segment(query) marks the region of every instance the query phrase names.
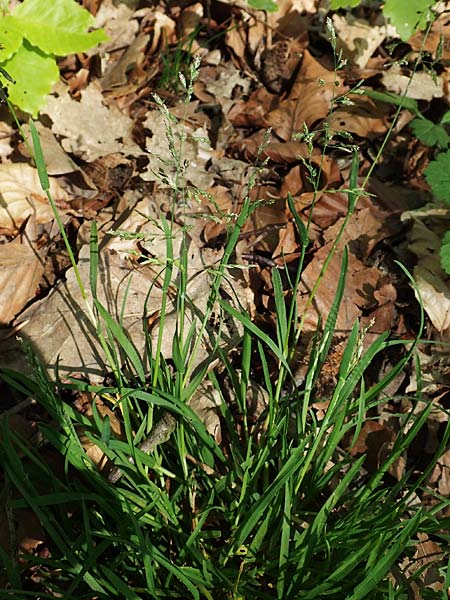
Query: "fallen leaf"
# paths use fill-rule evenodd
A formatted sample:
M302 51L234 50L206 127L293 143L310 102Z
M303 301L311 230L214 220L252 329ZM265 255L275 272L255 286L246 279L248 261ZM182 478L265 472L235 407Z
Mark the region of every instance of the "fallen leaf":
M206 164L215 154L209 143L207 131L203 128L195 129L188 124L173 120L168 124L165 116L159 110L150 111L144 123L145 128L150 131L152 135L146 138L146 148L150 160L146 170L140 173L141 180L150 181L158 181L161 185L180 190L192 185L198 190L206 190L212 186L214 181L213 176L206 168ZM168 128L170 124L170 132Z
M52 131L56 134L63 136L62 146L66 151L74 154L89 162L106 155L120 152L124 154L137 155L143 154L141 150L134 142L132 136L134 122L114 105L109 107L104 104L99 83L91 83L81 94L81 98L79 102L72 99L68 93L68 87L60 85L48 99L47 104L41 112L48 115L53 122Z
M53 375L57 365L61 376L78 373L97 381L102 380L104 376L106 359L100 345L95 327L88 318L86 307L72 268L66 274L66 281L53 288L47 297L35 303L28 309L22 313L16 323L21 325L20 334L39 354L51 375ZM118 253L105 251L100 253L99 268L98 299L118 323L121 319L121 306L127 299L123 315L123 326L144 358L145 337L142 325L142 313L150 288L151 292L147 305L149 312L157 312L161 305L161 290L157 287L152 288L152 274L145 268L134 268L130 261L120 258ZM85 246L80 252L78 268L85 286L89 289L89 247ZM92 302L90 295L87 302Z
M10 243L0 245L0 325L8 325L13 319L36 294L40 280L44 272L44 260L42 254L35 244L25 243L18 237Z
M99 47L100 53L108 52L110 53L117 49L122 49L130 45L133 41L139 28L138 21L133 16L133 11L123 2L115 5L112 0L102 0L98 11L95 17L95 28L103 28L108 37L107 41L102 43Z
M46 223L53 220L54 215L46 195L42 190L37 169L25 163L1 163L0 168L0 229L12 234L18 230L29 217L33 216L37 224ZM64 206L69 200L68 196L55 178L50 178L50 191L55 202Z
M303 317L306 310L304 331L316 331L320 321L324 321L330 313L335 296L342 265L342 251L335 252L329 264L326 272L316 293L311 306L309 306L309 294L313 289L332 246L331 241L320 248L303 272L298 295L298 313ZM381 273L375 267L367 267L351 253L349 253L349 264L343 299L339 311L336 323L336 332L342 333L350 331L356 321L362 314L362 309L373 302L373 294Z
M209 434L213 437L217 444L221 443L222 439L221 424L220 420L222 399L220 394L210 381L204 380L193 394L188 403L205 426Z
M364 68L375 51L385 39L387 34L386 26L379 26L362 19L357 19L349 12L344 15L333 14L332 19L337 35L337 52L342 51L342 56L350 62L360 68Z
M412 226L410 236L409 248L417 257L417 264L414 268L414 277L417 288L415 292L425 311L435 328L441 333L450 328L450 276L444 273L441 267L439 251L444 232L449 230L450 225L448 211L431 206L428 211L425 207L417 211L411 211L402 215L404 221L412 219Z
M357 135L362 138L367 138L372 139L385 133L388 129L390 125L389 120L389 106L383 103L376 104L366 97L361 97L351 96L351 106L343 105L334 110L327 120L332 132L349 132Z
M393 66L388 71L383 73L381 80L386 89L399 95L405 95L406 97L418 100L426 100L430 101L434 98L440 98L444 96L444 83L442 77L438 76L434 77L426 72L416 72L411 75L403 75L399 66Z
M323 120L328 115L335 97L346 90L341 84L339 77L334 71L325 68L305 49L297 77L286 100L282 101L278 107L267 115L266 122L282 140L291 141L293 134L303 132L305 124L309 130L319 121Z

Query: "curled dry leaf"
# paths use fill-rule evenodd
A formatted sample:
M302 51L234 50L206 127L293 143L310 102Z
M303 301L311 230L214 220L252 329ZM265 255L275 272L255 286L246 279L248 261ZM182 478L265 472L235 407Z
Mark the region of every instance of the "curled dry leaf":
M60 144L50 129L39 122L35 122L35 126L39 134L41 145L45 159L45 163L48 174L56 176L77 172L84 178L86 177L82 170L68 155L62 148ZM28 125L24 124L23 129L27 138L31 135Z
M450 328L450 277L441 269L439 251L444 232L449 230L450 222L448 211L442 210L442 215L436 214L435 208L431 207L429 214L424 208L420 212L412 211L403 215L404 221L413 217L413 224L411 230L409 248L417 257L417 264L414 269L414 277L416 285L415 292L429 318L436 329L441 333Z
M13 128L7 123L3 121L0 121L0 156L3 160L7 157L12 153L13 149L11 145L11 139L14 134Z
M26 163L2 163L0 167L0 194L1 198L0 209L0 229L10 234L16 232L31 215L38 224L47 223L53 219L53 213L47 198L41 187L37 170ZM56 179L50 177L50 190L53 198L57 204L63 205L68 202L68 196Z
M221 426L220 420L222 399L220 394L210 381L206 380L201 383L189 401L189 406L193 409L208 431L219 445L222 439Z
M92 403L95 403L97 412L102 420L108 417L111 430L115 437L121 439L123 438L123 430L122 423L115 412L104 403L101 397L97 397L93 398L90 394L82 395L75 401L74 406L90 419L93 419L93 414ZM101 472L108 464L108 459L104 452L81 430L79 433L79 439L86 453Z
M133 41L128 47L119 60L110 67L101 81L102 90L113 92L115 97L128 93L141 84L144 78L144 74L142 68L142 64L145 58L144 51L149 41L150 36L142 33L137 35ZM128 73L133 67L136 73L139 67L140 69L139 76L134 77L133 83L128 83Z
M340 132L349 132L357 135L362 138L368 138L370 139L383 134L387 131L389 124L388 117L390 110L388 105L382 103L376 104L366 97L360 97L352 96L352 100L353 104L349 106L341 106L331 114L327 121L331 131Z

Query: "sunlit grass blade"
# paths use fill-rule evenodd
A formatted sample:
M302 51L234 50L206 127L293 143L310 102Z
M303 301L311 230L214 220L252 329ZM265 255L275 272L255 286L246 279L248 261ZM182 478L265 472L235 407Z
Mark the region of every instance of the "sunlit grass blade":
M145 382L145 374L141 358L133 343L129 340L124 331L115 321L108 312L98 300L94 300L95 306L99 314L103 319L106 325L108 331L112 333L123 351L124 355L130 363L134 369L141 382Z

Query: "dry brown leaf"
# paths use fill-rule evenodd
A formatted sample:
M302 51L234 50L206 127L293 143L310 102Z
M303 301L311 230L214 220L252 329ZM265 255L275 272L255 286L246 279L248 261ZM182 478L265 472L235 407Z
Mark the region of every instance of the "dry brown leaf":
M0 510L0 546L7 552L9 556L13 556L19 549L26 553L32 553L39 545L45 541L46 537L42 527L34 511L27 508L15 509L13 512L13 521L10 522L4 510ZM17 542L18 548L12 546L11 541Z
M194 393L188 403L205 426L209 434L215 439L216 443L220 444L222 440L221 424L220 420L222 399L220 394L210 381L206 380L201 383Z
M146 181L158 181L163 186L170 186L174 189L183 189L189 184L193 185L197 190L206 190L212 186L214 181L213 175L207 171L206 164L215 154L208 140L208 134L205 127L195 129L187 123L175 122L170 123L175 152L181 152L181 157L174 158L168 136L167 124L163 115L159 110L149 111L143 126L153 134L146 139L146 148L148 152L149 163L145 171L139 176ZM184 165L181 174L177 163Z
M382 74L382 82L386 89L394 93L418 100L426 100L430 101L434 98L440 98L444 96L444 82L441 76L434 77L423 71L413 73L412 75L403 75L399 66L394 66Z
M417 264L414 269L414 277L423 307L435 328L441 333L450 328L450 277L441 269L439 251L444 233L449 230L450 222L448 211L431 206L427 211L426 207L418 211L412 211L401 216L403 220L414 219L410 235L409 249L417 256Z
M198 83L201 87L202 93L207 94L210 98L209 102L214 101L220 105L225 116L227 116L239 97L248 95L250 88L250 81L231 63L229 62L224 65L220 65L216 67L208 67L202 68L198 79ZM196 87L197 91L200 88Z
M49 97L47 103L42 112L50 117L53 123L52 130L55 134L63 136L62 147L67 151L75 154L88 162L105 155L120 152L124 154L137 155L143 154L140 148L134 142L132 136L134 122L120 111L116 106L107 107L103 102L103 97L98 83L91 83L82 93L80 102L72 99L68 93L68 87L62 85L56 86L54 94Z
M277 100L277 96L269 92L264 88L259 88L253 92L248 100L239 100L233 104L232 108L228 111L227 119L236 127L265 127L265 120L266 114L276 106Z
M115 5L113 0L102 0L101 4L95 18L95 28L103 28L108 37L107 41L102 43L99 47L100 53L109 52L129 46L134 40L139 28L138 21L133 18L133 11L123 2Z
M228 28L227 28L225 36L225 43L230 50L238 60L242 67L246 67L245 55L247 46L246 33L244 28L233 18Z
M87 179L81 168L73 161L63 149L50 129L38 121L34 124L38 132L43 152L45 159L45 163L48 174L53 176L62 175L74 172L78 172L85 179ZM28 125L24 125L23 127L26 137L30 135Z
M108 91L113 91L115 96L124 95L130 91L134 91L142 81L143 77L143 72L137 81L129 82L129 73L131 69L137 69L137 67L142 67L145 58L144 51L150 39L149 34L140 33L135 38L117 62L111 65L100 82L103 90Z
M177 22L177 32L180 43L180 47L188 51L193 55L197 53L201 48L194 35L199 31L199 27L204 14L204 6L199 2L190 5L182 10Z
M104 376L104 356L95 329L87 316L86 308L72 268L66 274L67 281L54 288L46 298L34 304L20 316L21 334L39 354L52 375L57 364L59 363L60 374L80 373L95 380ZM142 329L142 314L147 295L152 283L152 277L146 268L134 269L129 261L121 259L117 253L107 251L100 253L99 268L98 299L116 320L120 321L121 308L126 296L126 307L123 321L125 329L142 355L145 339ZM84 246L79 255L79 270L85 286L89 289L89 248ZM161 290L154 286L148 302L148 312L158 311L161 304Z
M66 274L67 281L54 288L47 297L26 310L14 324L20 328L20 335L27 340L38 353L52 376L57 363L61 377L70 373L80 373L92 381L102 379L105 373L105 358L92 323L88 320L86 308L72 268ZM144 306L147 310L146 317L152 320L151 336L155 347L159 331L159 315L163 293L155 282L154 269L149 265L137 267L132 263L107 247L100 253L97 297L116 322L123 322L123 326L141 358L146 356L146 338L142 325ZM187 298L185 316L185 334L191 323L199 322L199 316L205 312L211 286L209 269L216 264L221 252L201 250L192 239L189 244ZM177 330L176 288L170 292L165 315L161 351L166 358L172 357L173 340ZM153 224L155 233L141 243L158 266L156 270L161 272L161 265L165 263L166 244L157 225ZM225 346L234 346L241 334L239 325L229 320L221 326L221 340ZM247 306L250 299L245 284L234 281L228 293L233 302L237 297L246 310L252 310ZM85 245L79 253L79 270L87 290L89 278L89 248ZM180 256L182 228L174 226L173 251L174 256ZM210 359L210 351L206 344L202 344L193 362L195 368L201 361ZM231 284L224 278L224 290ZM174 281L178 275L174 269ZM16 368L22 368L20 361Z
M7 123L3 121L0 121L0 156L3 160L9 156L12 153L13 149L11 145L11 139L14 134L13 128Z
M12 320L35 295L44 270L44 261L40 251L34 246L24 242L19 237L9 243L0 245L0 325L8 325Z
M379 26L362 19L356 19L350 12L343 15L334 13L332 19L337 35L337 50L342 52L343 57L353 64L360 68L364 68L375 51L384 40L387 34L387 30L386 26Z
M91 420L93 417L93 412L92 403L94 402L98 413L103 421L108 416L111 430L116 438L123 439L123 432L122 421L118 418L117 413L113 411L110 407L106 405L101 397L97 396L95 398L88 394L82 393L74 403L75 408ZM85 435L82 430L79 433L79 438L85 452L101 472L108 464L108 459L104 452L93 442L91 438Z
M362 309L373 302L373 294L381 273L375 267L366 267L353 254L349 252L348 271L344 294L336 323L336 331L341 333L350 331L356 320L362 315ZM342 265L342 251L337 251L332 257L325 275L319 287L311 306L307 310L304 331L315 331L319 323L319 317L324 322L330 313L335 296ZM323 265L331 249L332 242L325 245L316 252L313 259L303 272L298 298L298 306L299 314L303 315L308 302L309 293L313 288L320 274Z
M431 29L427 28L426 31L419 31L412 36L408 41L413 50L417 51L430 53L434 58L438 58L438 50L439 52L439 59L446 61L450 60L450 22L446 11L432 22Z
M414 600L421 600L424 596L424 589L430 589L437 593L442 597L444 577L439 572L439 567L445 566L446 555L441 545L435 541L431 540L427 534L419 532L417 533L416 552L411 558L405 557L400 566L403 575L410 581L411 593L410 597Z
M277 0L278 10L267 14L267 19L270 27L272 27L276 37L282 39L300 37L305 39L305 48L307 44L308 35L311 25L311 18L317 9L318 0Z
M277 109L272 111L267 115L266 122L280 138L286 141L290 141L294 133L302 133L305 125L310 129L319 121L325 119L330 111L332 102L335 97L345 91L334 71L325 68L306 50L303 55L302 62L298 74L287 99L281 102Z
M0 168L0 228L11 234L17 231L31 215L37 224L47 223L53 219L53 213L46 195L42 190L37 169L25 163L1 163ZM50 177L50 191L56 203L62 205L68 202L68 196L56 179Z
M337 131L350 132L357 135L362 138L368 138L370 139L385 133L390 125L388 119L389 111L389 107L382 103L376 104L366 97L358 97L352 96L353 105L349 106L341 106L334 111L327 120L331 131Z
M351 251L360 258L368 256L375 246L379 242L391 233L385 222L369 207L364 207L361 201L360 210L356 211L346 226L340 242L342 244L351 244ZM331 243L337 236L342 225L343 219L342 216L337 222L327 228L324 234L325 241Z
M149 54L152 55L157 51L158 47L164 47L176 43L176 22L163 12L159 10L151 11L147 18L150 23L152 23L153 31L153 38L149 50Z

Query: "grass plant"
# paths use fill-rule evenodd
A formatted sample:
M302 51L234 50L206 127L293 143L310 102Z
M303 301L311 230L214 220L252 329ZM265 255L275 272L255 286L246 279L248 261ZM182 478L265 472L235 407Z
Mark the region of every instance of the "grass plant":
M253 322L243 309L221 295L221 285L228 273L240 231L255 206L247 196L230 232L220 264L214 271L206 310L191 324L185 318L189 272L187 242L181 245L181 256L174 256L173 220L162 219L167 259L159 274L164 295L159 327L163 331L171 286L176 287L178 323L170 361L161 355L161 335L143 359L118 322L114 321L96 297L97 243L95 227L91 237L91 311L114 376L114 384L96 387L85 382L51 381L45 369L32 354L33 378L3 368L1 376L6 385L36 400L47 414L40 425L41 447L32 446L1 421L0 459L11 492L1 497L9 515L21 508L31 508L45 529L47 555L0 551L4 571L1 598L61 598L65 600L183 598L203 599L319 599L408 598L411 580L398 569L400 559L414 554L418 534L425 533L445 542L450 519L440 518L450 501L441 497L427 510L420 501L426 478L450 439L449 423L429 469L418 478L408 471L398 482L388 472L416 441L433 405L416 411L417 402L424 400L418 391L409 414L399 416L400 428L390 452L372 473L364 468L365 457L353 458L344 440L355 442L363 425L384 401L383 390L411 360L424 323L413 341L391 340L385 333L363 350L364 332L356 322L343 352L336 385L323 418L319 420L312 406L323 365L330 350L345 284L347 257L345 251L333 307L313 345L305 384L297 387L292 376L293 351L302 334L303 320L297 317L296 298L308 242L308 232L289 197L289 207L297 225L301 251L297 274L274 269L272 274L277 328L273 337ZM215 441L188 402L207 380L220 397L222 442ZM216 312L241 324L240 352L229 353L221 344L220 331L211 318ZM83 434L123 473L119 481L111 483L88 458L80 439ZM380 381L370 384L366 375L381 352L403 345L402 358ZM150 454L140 451L140 444L168 413L174 428L166 431ZM180 198L182 141L173 138L168 117L167 126L177 174L173 181L174 205ZM256 423L251 423L248 403L259 365L258 382L267 403ZM111 404L123 421L124 437L115 438L108 418L100 416L95 399ZM92 398L92 419L75 410L70 395L82 392ZM349 217L361 190L357 187L358 157L355 152L348 196ZM49 446L64 458L64 473L57 474L40 455ZM35 155L44 189L48 192L45 165L34 133ZM201 344L208 344L211 359L199 364L194 360ZM436 564L448 585L450 567ZM191 93L195 64L185 90ZM286 304L286 290L294 301Z

